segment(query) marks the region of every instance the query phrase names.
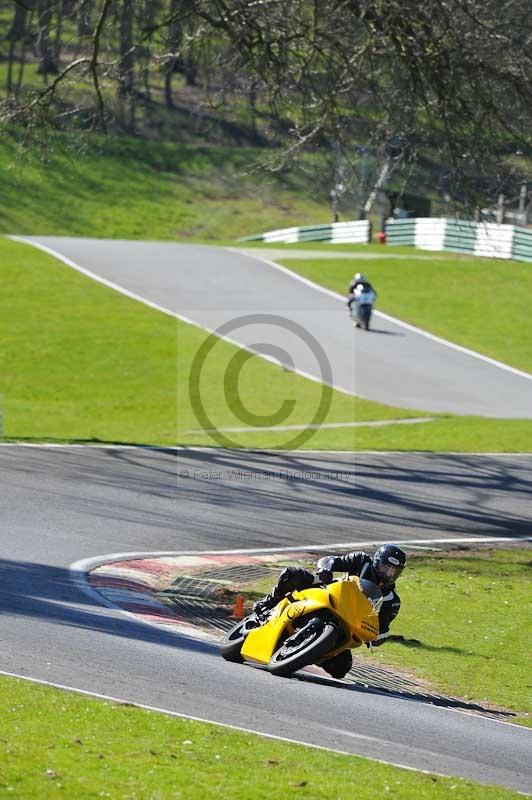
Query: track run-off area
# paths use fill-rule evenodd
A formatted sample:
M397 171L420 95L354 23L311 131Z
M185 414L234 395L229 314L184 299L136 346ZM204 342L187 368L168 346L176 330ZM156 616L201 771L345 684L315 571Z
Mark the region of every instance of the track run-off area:
M310 675L288 680L275 679L262 669L224 663L216 644L146 626L89 596L71 574L71 564L116 553L193 553L228 550L289 550L309 546L345 545L370 548L386 541L435 541L455 538L529 541L532 534L532 455L503 455L390 453L262 452L215 449L21 445L0 445L1 496L0 671L206 720L403 765L532 792L531 729ZM319 341L332 368L332 384L344 391L395 405L427 411L519 418L532 418L532 376L442 341L381 314L376 317L374 336L354 336L342 299L269 262L227 249L173 244L42 238L28 240L93 278L176 317L211 331L244 315L277 315L295 322ZM277 359L287 344L285 330L260 322L236 328L226 338L250 349L265 342ZM317 381L321 374L307 346L293 341L289 350L290 366ZM266 480L242 477L267 472L273 476Z

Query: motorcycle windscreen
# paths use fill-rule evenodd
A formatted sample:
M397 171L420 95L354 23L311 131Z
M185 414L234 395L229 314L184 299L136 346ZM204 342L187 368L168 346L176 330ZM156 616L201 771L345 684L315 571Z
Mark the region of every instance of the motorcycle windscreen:
M366 642L374 640L379 635L379 624L378 615L373 604L367 597L360 585L359 577L333 583L328 586L332 600L331 604L334 609L349 626L353 639Z
M372 581L365 579L359 578L358 583L360 588L370 602L377 614L379 613L383 603L384 598L381 589Z

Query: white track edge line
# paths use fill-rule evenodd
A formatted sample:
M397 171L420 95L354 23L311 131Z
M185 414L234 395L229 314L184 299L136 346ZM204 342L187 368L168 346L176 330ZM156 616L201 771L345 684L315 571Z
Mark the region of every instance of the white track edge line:
M478 359L516 375L532 381L532 374L523 371L497 360L428 332L383 312L375 310L374 314L396 325L433 341L462 353ZM312 288L328 295L345 303L345 297L314 282L271 260L247 253L243 253L236 248L225 248L261 262L286 274ZM289 260L289 251L285 257Z
M214 549L204 550L154 551L135 551L112 553L78 560L71 565L70 569L77 574L88 571L102 564L110 561L129 560L151 557L157 558L164 557L194 556L245 555L293 552L319 552L331 549L363 547L379 545L388 540L380 539L376 540L364 540L351 542L331 543L320 545L306 543L297 546L229 549L219 550ZM397 540L397 544L414 546L418 545L463 544L473 543L486 544L493 542L532 542L532 536L524 537L479 537L456 537L452 538Z
M353 758L360 758L414 772L463 781L472 780L456 776L417 768L398 763L315 744L255 730L227 723L215 721L181 712L166 709L74 687L26 675L0 670L0 675L25 681L102 700L158 713L173 717L217 726L265 738L297 745L327 752L335 753ZM390 744L389 740L383 740L359 735L359 738Z
M13 447L63 449L75 448L91 450L141 450L165 452L169 451L176 454L189 452L210 453L229 452L233 454L238 453L252 453L275 456L283 455L314 456L351 456L355 459L361 456L418 456L438 458L456 457L480 457L528 459L532 458L532 452L517 452L447 451L436 451L414 450L403 451L373 450L326 450L302 449L288 450L252 447L229 448L195 445L182 445L178 446L166 445L96 443L92 444L69 442L62 443L42 442L26 442L17 440L9 442L0 442L0 447Z
M350 429L348 428L370 427L385 427L397 424L417 424L437 421L436 417L427 417L413 418L400 418L384 420L380 420L353 422L338 422L317 424L301 425L273 426L268 426L260 427L256 426L240 427L225 427L206 429L191 429L185 432L188 434L204 433L209 433L218 431L223 432L263 432L267 431L276 432L296 430Z
M239 342L231 337L221 335L215 330L147 299L113 282L106 279L87 269L82 267L72 260L51 248L39 242L30 240L20 236L10 235L9 238L20 243L32 246L44 252L89 278L95 281L151 308L214 335L218 338L255 355L273 364L279 368L279 360L258 351ZM282 365L283 368L322 385L326 385L335 390L351 396L357 396L354 391L336 384L327 382L292 365Z

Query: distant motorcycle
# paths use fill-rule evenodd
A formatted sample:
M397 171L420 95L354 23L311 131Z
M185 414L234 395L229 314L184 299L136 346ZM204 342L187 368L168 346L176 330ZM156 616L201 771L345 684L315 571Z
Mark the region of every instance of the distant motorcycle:
M379 633L379 612L384 598L381 591L373 582L358 577L345 575L343 579L292 593L283 599L265 615L252 614L239 622L226 634L221 646L221 654L227 661L238 662L249 661L265 665L275 675L287 677L299 669L328 660L344 650L358 647L364 642L368 643L376 639Z
M348 300L348 305L352 319L357 327L369 330L373 307L376 300L376 293L372 288L364 284L357 284L354 289Z

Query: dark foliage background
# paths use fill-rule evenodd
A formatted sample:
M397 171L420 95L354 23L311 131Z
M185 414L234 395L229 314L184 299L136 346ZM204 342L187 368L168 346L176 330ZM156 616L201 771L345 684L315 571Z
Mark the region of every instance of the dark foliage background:
M471 207L495 201L499 192L516 193L520 184L530 178L532 115L532 14L529 0L400 0L146 0L0 0L0 65L3 87L0 115L4 125L74 128L85 131L126 132L148 137L184 141L193 136L257 144L292 158L302 149L339 149L343 153L370 153L384 175L402 170L405 183L421 163L430 165L438 192Z

